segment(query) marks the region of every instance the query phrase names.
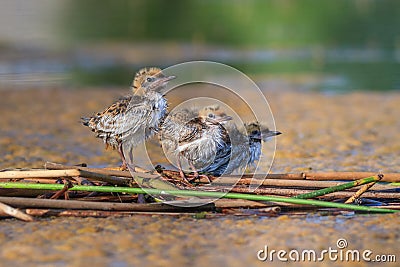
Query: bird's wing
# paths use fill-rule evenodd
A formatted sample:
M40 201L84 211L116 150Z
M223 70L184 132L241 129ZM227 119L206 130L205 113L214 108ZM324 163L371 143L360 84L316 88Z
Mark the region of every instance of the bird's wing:
M120 99L113 104L105 110L94 117L96 122L96 131L108 132L118 135L126 133L138 125L146 125L146 120L148 113L152 111L146 107L142 97L138 96L129 96Z
M169 113L162 124L161 125L161 130L160 137L161 141L167 139L172 140L170 141L178 142L179 140L179 136L181 136L180 131L183 131L182 135L185 135L185 132L189 130L187 128L186 126L189 121L192 120L195 115L190 113L187 109L182 109L184 110L174 111Z
M181 127L179 133L179 137L178 141L180 145L181 144L191 142L195 140L200 137L203 128L201 123L199 119L197 118L190 121L186 124Z

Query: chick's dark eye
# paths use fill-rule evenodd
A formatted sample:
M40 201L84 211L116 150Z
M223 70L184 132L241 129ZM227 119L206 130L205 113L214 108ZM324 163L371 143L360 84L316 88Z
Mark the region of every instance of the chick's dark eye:
M257 130L256 130L254 130L250 133L254 135L259 133L258 132Z
M152 82L154 79L155 78L149 77L145 80L148 82Z
M209 119L210 118L214 118L215 117L214 114L208 114Z

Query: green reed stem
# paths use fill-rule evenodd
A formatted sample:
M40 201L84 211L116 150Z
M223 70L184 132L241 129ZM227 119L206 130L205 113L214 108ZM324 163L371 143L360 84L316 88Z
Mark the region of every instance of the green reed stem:
M111 192L118 193L143 194L144 193L155 195L193 196L198 197L224 198L237 199L241 199L257 201L267 201L288 203L310 205L321 207L337 208L362 211L366 212L389 213L399 212L398 211L389 209L360 206L348 204L337 203L315 200L311 200L290 198L273 196L267 196L251 194L234 193L214 192L183 190L166 190L152 189L136 188L124 187L102 186L86 186L76 185L68 190L77 191ZM65 186L61 184L41 184L19 183L0 183L0 188L36 189L47 190L60 190Z
M379 176L374 176L357 180L339 185L326 188L318 190L308 193L302 194L292 197L292 198L301 199L306 199L313 198L325 195L331 193L335 192L340 191L354 187L378 181L382 179L382 175L377 175Z

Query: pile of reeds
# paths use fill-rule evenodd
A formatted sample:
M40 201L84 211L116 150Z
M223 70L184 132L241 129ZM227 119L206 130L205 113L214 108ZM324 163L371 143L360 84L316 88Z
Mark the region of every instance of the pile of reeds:
M190 183L183 181L177 172L159 169L154 173L138 170L134 172L78 166L68 166L47 162L44 169L7 169L0 171L0 215L30 221L35 217L52 216L92 216L96 217L123 216L142 214L192 215L198 218L221 216L228 214L247 216L272 216L282 213L303 213L313 211L322 211L334 214L351 211L358 212L392 213L400 210L400 173L380 174L361 172L301 173L297 174L268 174L265 180L263 175L245 175L241 177L230 176L226 177L208 177L213 181L211 185L205 176ZM255 185L259 186L254 190L252 189Z

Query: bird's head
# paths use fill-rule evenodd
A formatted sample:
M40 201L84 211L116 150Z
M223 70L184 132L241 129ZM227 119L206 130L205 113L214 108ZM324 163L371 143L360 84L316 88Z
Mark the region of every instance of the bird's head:
M155 91L159 91L165 88L168 82L177 77L173 76L166 76L160 69L155 67L149 68L144 68L138 71L135 76L131 86L133 93L137 95L141 95L151 90Z
M269 130L269 128L263 125L258 122L251 122L253 123L245 124L245 127L249 137L254 140L262 140L265 142L269 140L272 137L282 134L281 132L277 131L273 131Z
M227 115L224 115L220 116L214 116L213 118L209 117L199 117L208 125L223 125L227 123L228 121L232 120L232 117Z
M199 117L210 120L210 121L213 120L219 123L223 124L229 121L230 120L232 120L232 117L228 116L227 115L218 105L211 105L205 107L200 110L199 109L198 115Z
M245 128L248 135L250 139L262 140L261 139L261 131L260 124L257 122L253 122L251 123L245 124Z

